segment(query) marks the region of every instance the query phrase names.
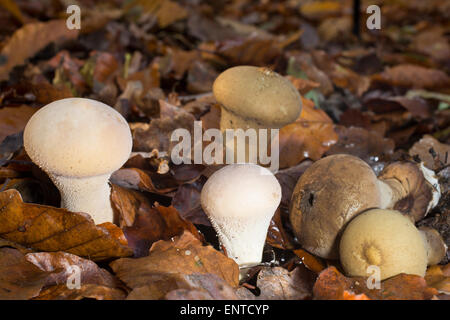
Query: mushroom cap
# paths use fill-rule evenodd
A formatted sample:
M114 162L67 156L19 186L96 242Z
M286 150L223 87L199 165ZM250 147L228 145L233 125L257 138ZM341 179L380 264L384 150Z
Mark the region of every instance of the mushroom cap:
M290 219L293 229L303 248L321 257L331 259L337 259L339 254L338 249L339 237L346 224L356 215L367 209L379 207L381 196L377 182L377 177L369 165L362 160L354 156L343 154L329 156L318 160L305 171L298 181L292 195L290 207Z
M105 104L94 100L82 98L67 98L50 103L36 112L28 122L24 131L24 146L31 159L46 172L65 177L86 177L107 174L119 169L128 158L132 148L132 136L127 122L117 111Z
M203 208L208 216L222 220L228 218L232 219L237 218L255 218L272 217L281 200L281 186L271 171L258 165L249 163L243 164L234 164L228 165L215 172L207 181L204 186L201 193L201 203Z
M271 128L279 128L294 121L300 116L302 104L300 94L290 81L270 69L251 66L238 66L227 69L218 76L214 82L213 87L213 92L216 99L226 110L238 116L256 121L259 124L266 125Z
M413 274L421 276L425 275L427 264L427 251L421 235L419 231L410 219L399 212L393 210L373 209L360 214L351 221L346 228L342 236L340 244L340 257L342 266L348 275L353 276L361 276L366 277L370 275L367 272L368 266L375 265L380 268L381 276L381 280L394 276L401 273Z

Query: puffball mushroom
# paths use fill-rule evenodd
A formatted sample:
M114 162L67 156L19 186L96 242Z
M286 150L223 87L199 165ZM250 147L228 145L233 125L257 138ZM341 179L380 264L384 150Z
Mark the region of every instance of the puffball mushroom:
M208 179L201 192L201 204L217 233L220 241L229 256L235 260L240 267L247 267L260 263L268 229L271 220L281 200L281 187L274 175L267 169L254 164L231 164L217 171Z
M305 249L323 258L338 259L338 246L340 234L347 223L354 217L363 211L371 208L398 209L404 212L411 212L415 219L422 217L433 207L437 204L440 196L439 184L431 171L421 165L410 162L394 162L386 167L377 178L371 167L362 160L352 155L339 154L326 157L317 161L307 169L298 181L292 196L290 208L290 218L294 232Z
M370 266L379 266L382 280L403 273L425 276L427 265L435 262L428 259L432 257L429 251L432 246L427 243L426 238L415 226L410 217L394 210L373 209L365 212L354 218L348 225L343 233L340 243L340 261L346 273L350 276L360 276L365 277L369 276L367 268Z
M127 122L117 111L105 104L94 100L82 98L69 98L53 102L43 107L31 117L24 130L24 146L31 159L48 174L61 193L61 206L73 212L84 212L90 214L96 223L113 222L114 216L110 201L110 188L108 181L112 172L120 168L128 160L132 147L132 136Z
M250 128L257 130L262 129L276 129L293 122L298 118L301 112L302 104L300 94L290 81L272 70L265 68L250 66L236 66L228 69L221 73L216 79L213 84L213 93L216 99L221 106L221 115L220 126L222 133L227 129L241 129L246 130ZM270 140L270 131L266 134ZM245 149L248 150L248 142Z

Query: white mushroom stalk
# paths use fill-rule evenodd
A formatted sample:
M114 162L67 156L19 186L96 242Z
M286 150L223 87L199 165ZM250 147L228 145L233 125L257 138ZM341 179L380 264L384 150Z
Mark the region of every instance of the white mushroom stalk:
M230 258L234 259L241 268L252 266L261 263L263 250L269 225L272 218L281 200L281 187L273 174L267 169L254 164L233 164L220 169L211 176L203 187L201 195L201 204L217 233L220 241Z
M34 114L27 124L24 133L24 146L29 156L40 168L46 172L61 192L61 206L73 212L84 212L90 214L97 224L114 221L114 216L110 200L110 188L108 181L111 174L125 163L131 153L132 145L132 136L127 122L117 111L105 104L90 99L78 98L69 98L56 101L47 105Z

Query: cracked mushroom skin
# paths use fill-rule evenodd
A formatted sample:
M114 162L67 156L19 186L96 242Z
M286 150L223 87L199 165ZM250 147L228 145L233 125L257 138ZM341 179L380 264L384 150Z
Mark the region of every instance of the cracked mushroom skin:
M112 172L118 169L127 161L132 149L132 139L130 130L127 122L117 111L105 104L94 100L82 98L67 98L50 103L34 114L27 124L24 131L24 145L27 153L35 164L47 173L61 193L61 206L73 212L84 212L90 214L96 224L107 222L113 222L114 216L110 200L110 187L108 181Z
M256 130L263 129L278 129L288 124L293 122L300 116L302 105L300 94L290 81L279 74L267 68L256 67L252 66L236 66L228 69L221 73L216 79L213 84L213 90L214 96L221 107L221 113L220 128L223 133L228 129L241 129L246 130L251 128ZM247 155L246 162L255 162L255 158L249 160ZM268 138L270 139L272 133L268 132ZM247 142L246 147L248 151L249 146Z
M234 259L241 268L257 265L261 262L263 250L269 225L272 218L281 200L281 187L274 175L267 169L254 164L231 164L217 171L208 179L201 192L201 204L217 233L220 241L230 258Z
M426 246L421 234L409 217L397 211L391 210L373 209L365 212L354 218L348 225L343 233L340 243L340 261L347 275L366 277L370 275L367 272L367 268L374 265L380 268L381 276L381 280L383 280L402 273L417 275L423 277L426 271L428 259Z
M303 248L321 257L331 259L337 259L339 255L338 246L340 234L344 227L352 218L366 209L378 207L381 197L376 176L371 167L362 160L350 155L340 154L326 157L319 160L309 167L299 179L293 192L290 207L290 219L294 232Z

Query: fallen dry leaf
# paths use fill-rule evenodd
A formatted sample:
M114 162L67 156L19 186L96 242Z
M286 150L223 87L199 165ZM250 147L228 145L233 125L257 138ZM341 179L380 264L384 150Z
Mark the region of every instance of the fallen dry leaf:
M10 71L16 66L25 63L26 59L33 57L36 53L52 42L64 40L75 39L78 35L78 29L71 30L66 27L66 20L51 20L53 21L30 23L25 25L14 33L13 35L3 47L1 51L0 55L6 59L6 63L0 65L0 81L7 80Z
M36 297L32 300L78 300L85 299L108 300L123 300L126 296L125 292L122 290L105 286L98 285L92 284L82 284L79 289L70 289L65 285L57 285L46 288Z
M0 143L9 135L14 134L20 132L24 129L26 124L31 117L38 109L24 105L18 107L8 107L0 109Z
M401 274L385 280L380 283L380 289L375 288L371 289L367 288L365 278L350 278L346 277L339 272L333 265L321 272L313 288L314 298L321 300L325 299L344 300L347 298L354 300L354 295L363 294L370 299L375 300L428 300L438 293L436 289L428 286L424 278L416 275Z
M300 116L294 123L287 125L280 129L279 137L280 149L280 168L292 167L307 158L314 160L318 160L328 150L332 144L336 143L338 137L334 130L334 126L332 121L324 111L314 107L313 103L309 100L303 99L303 108Z
M144 286L152 282L163 274L181 274L187 275L195 273L207 274L208 273L214 274L226 281L231 287L237 287L239 282L239 272L238 265L231 259L227 257L210 246L203 246L202 243L189 232L185 231L182 235L166 241L162 240L154 243L150 249L149 256L136 259L124 258L115 261L110 264L116 275L132 289Z
M45 284L49 273L40 269L30 262L26 260L24 254L15 249L9 248L0 248L0 300L27 300L38 295Z
M75 213L62 209L40 205L23 203L20 195L17 190L12 189L0 193L0 237L38 251L63 251L95 260L102 260L110 258L128 256L132 253L121 230L115 225L108 223L96 226L91 217L85 213Z
M450 83L450 79L444 71L427 68L420 66L408 64L401 64L387 69L380 74L377 74L372 77L372 80L396 86L421 89L431 89L448 88Z

